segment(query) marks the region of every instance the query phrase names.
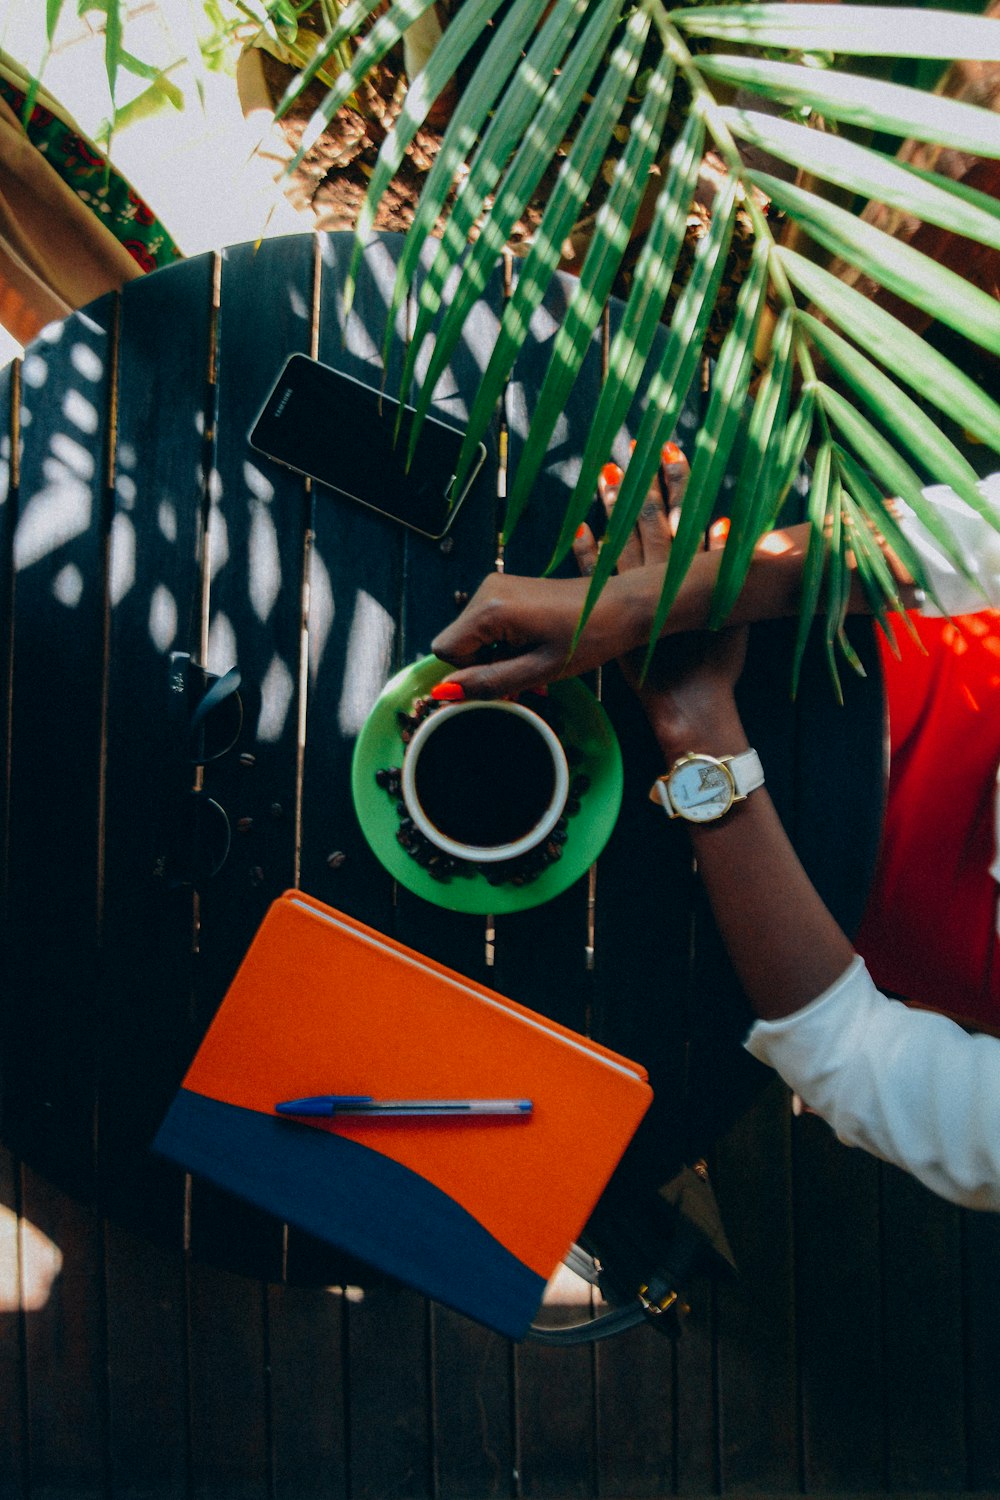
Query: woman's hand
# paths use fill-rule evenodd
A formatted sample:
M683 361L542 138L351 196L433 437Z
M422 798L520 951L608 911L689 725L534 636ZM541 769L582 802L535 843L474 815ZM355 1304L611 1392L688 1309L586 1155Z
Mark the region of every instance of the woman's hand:
M485 578L457 620L431 642L434 653L457 668L447 680L460 686L465 696L487 698L510 695L587 671L645 644L661 591L670 540L660 534L665 514L663 492L677 505L687 480L688 466L679 449L670 443L662 472L663 494L655 484L639 517L636 541L630 541L618 573L605 586L575 647L574 639L587 596L587 562L597 545L590 527L581 525L574 548L585 576L578 579L539 579L496 573ZM609 463L601 479L601 496L606 499L619 470Z
M654 731L668 758L695 749L726 755L747 746L732 694L745 662L746 629L737 627L717 632L699 630L669 637L659 643L644 677L641 668L646 655L646 645L618 657L620 667L643 704ZM689 471L686 459L675 444L664 448L662 482L653 484L643 504L635 528L618 561L619 576L653 566L663 576ZM589 575L596 564L598 545L589 527L580 527L573 549L582 574ZM599 496L609 516L614 506L623 474L613 465L607 465L599 481ZM716 523L708 537L711 551L723 545L725 523Z

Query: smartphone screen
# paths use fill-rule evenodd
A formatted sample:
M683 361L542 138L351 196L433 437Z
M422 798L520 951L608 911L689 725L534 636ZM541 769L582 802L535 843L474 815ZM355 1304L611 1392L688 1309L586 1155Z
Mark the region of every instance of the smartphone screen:
M430 415L424 422L410 469L406 471L406 456L414 408L405 406L398 440L393 440L399 403L359 381L298 353L290 356L249 435L250 445L257 451L429 537L438 539L445 534L486 455L482 443L461 496L453 495L454 478L464 433Z

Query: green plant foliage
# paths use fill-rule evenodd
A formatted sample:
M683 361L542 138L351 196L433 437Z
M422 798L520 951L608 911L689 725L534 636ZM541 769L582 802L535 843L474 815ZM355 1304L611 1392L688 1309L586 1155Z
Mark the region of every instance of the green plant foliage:
M590 588L589 610L625 543L701 357L710 317L720 296L734 213L740 204L753 223L755 247L713 375L709 407L692 454L692 475L659 609L663 619L712 514L739 433L745 441L713 617L721 625L738 593L756 543L775 520L804 454L814 460L807 509L813 537L808 559L800 652L816 605L824 609L827 647L853 661L844 634L849 552L879 618L899 600L878 539L895 542L919 579L921 571L884 504L886 493L907 499L948 552L955 548L921 494L924 484L944 481L984 514L974 472L928 411L932 406L997 451L1000 409L956 364L817 262L831 256L937 319L979 349L1000 355L1000 306L969 283L840 205L875 200L1000 249L1000 208L993 199L895 161L872 142L909 137L1000 158L1000 115L885 79L886 66L865 67L870 58L901 62L1000 61L1000 23L975 15L915 8L809 4L665 7L657 0L616 7L605 0L519 0L496 30L446 136L400 272L392 317L415 278L421 247L440 212L446 212L444 233L419 292L417 325L402 385L408 395L426 346L433 350L414 400L422 416L494 256L548 161L563 162L547 213L515 284L491 362L471 406L469 452L490 419L558 261L558 247L589 189L641 61L647 84L552 352L518 469L509 485L506 536L529 504L535 477L624 257L642 192L657 161L663 182L627 303L576 486L554 545L554 561L565 554L632 399L644 393L649 401ZM450 25L458 33L430 79L415 81L397 138L387 140L361 222L368 229L380 196L447 74L485 28L484 7L467 0ZM725 163L726 176L660 353L652 354L706 145ZM797 183L743 166L740 142L804 170ZM380 17L380 47L392 45L414 12L412 0ZM812 240L811 258L778 242L774 209ZM365 42L329 103L363 77ZM756 348L765 302L777 313L768 351ZM568 148L562 137L570 118L577 122ZM337 35L354 33L345 14ZM765 215L754 187L773 205Z
M1000 114L931 92L930 84L953 59L1000 62L1000 22L957 9L886 5L742 4L668 6L652 0L463 0L385 142L359 222L359 255L380 200L440 90L475 47L481 53L446 131L400 262L385 337L412 292L417 316L400 389L418 407L414 436L495 258L548 168L557 167L541 225L515 276L492 357L472 398L466 460L492 416L559 262L560 248L606 162L612 134L625 141L553 349L517 471L510 476L506 537L529 505L539 467L619 274L648 184L660 182L576 484L553 542L553 562L563 557L592 496L597 475L636 396L648 402L589 591L588 610L615 565L703 359L707 332L725 304L730 325L715 363L708 409L692 453L692 478L659 605L663 620L731 471L730 527L711 623L722 625L741 587L756 541L773 525L804 457L813 463L807 508L812 537L807 561L800 652L818 606L830 657L854 662L843 631L851 557L878 618L899 601L880 546L887 541L919 580L923 573L884 499L895 494L911 504L947 552L956 549L921 492L928 482L950 483L965 502L988 515L963 454L938 426L942 419L998 452L1000 407L962 368L974 361L948 358L849 281L861 278L917 308L976 350L1000 357L1000 304L954 273L860 217L867 202L885 205L999 250L1000 204L986 195L892 158L885 144L911 138L987 158L1000 158ZM303 140L303 151L432 0L320 0L326 32L279 107L286 108L317 78L333 81ZM201 0L218 29L233 22L228 6L285 41L294 40L302 7L293 0ZM705 151L723 165L709 225L680 286L674 282ZM108 79L114 93L119 70L143 71L122 45L123 0L76 0L107 15ZM736 297L726 275L736 215L752 227L753 252ZM795 171L750 169L740 153L748 145ZM65 0L45 0L50 39ZM674 299L666 339L654 339L669 302ZM443 237L430 239L443 214Z

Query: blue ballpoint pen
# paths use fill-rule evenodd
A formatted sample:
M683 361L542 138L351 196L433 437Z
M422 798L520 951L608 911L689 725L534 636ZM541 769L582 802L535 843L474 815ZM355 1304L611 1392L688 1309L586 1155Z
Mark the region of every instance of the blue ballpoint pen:
M388 1116L403 1117L426 1116L524 1116L532 1114L533 1102L529 1099L439 1099L377 1100L370 1096L348 1095L320 1095L276 1103L275 1108L279 1114L323 1117L344 1116Z

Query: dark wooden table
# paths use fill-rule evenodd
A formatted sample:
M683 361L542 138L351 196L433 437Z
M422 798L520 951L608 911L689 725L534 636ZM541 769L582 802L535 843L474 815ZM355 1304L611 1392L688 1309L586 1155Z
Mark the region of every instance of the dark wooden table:
M546 1496L995 1490L999 1486L997 1224L938 1203L900 1174L840 1147L816 1120L791 1122L784 1091L772 1085L743 1113L761 1078L738 1044L747 1014L701 899L684 838L645 801L658 758L635 708L612 668L601 688L626 753L624 810L596 873L544 907L495 921L447 913L392 885L357 828L347 785L353 741L384 680L420 654L497 558L500 420L489 438L489 460L447 543L430 543L257 459L246 431L286 354L299 349L374 382L396 242L373 244L344 342L338 296L350 242L301 236L196 259L140 281L55 329L4 375L2 677L5 725L3 1105L0 1183L11 1223L35 1226L59 1246L65 1266L43 1307L0 1310L0 1494ZM659 1097L640 1149L654 1159L665 1141L713 1139L734 1115L712 1155L714 1180L743 1279L701 1289L679 1346L642 1329L597 1351L516 1348L153 1160L148 1142L269 901L292 884L647 1062ZM794 705L789 696L790 628L759 627L742 691L746 716L781 812L815 880L846 927L858 918L877 836L882 709L870 631L856 637L873 671L837 709L818 649ZM151 872L169 767L165 722L166 655L184 649L217 671L239 664L247 713L240 743L204 775L235 829L229 861L202 890L165 893ZM602 375L599 338L539 481L537 504L507 550L507 571L541 570ZM499 271L435 400L439 412L460 424L505 294ZM518 450L563 306L555 292L504 399L511 449Z

